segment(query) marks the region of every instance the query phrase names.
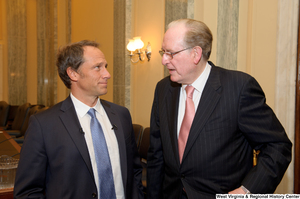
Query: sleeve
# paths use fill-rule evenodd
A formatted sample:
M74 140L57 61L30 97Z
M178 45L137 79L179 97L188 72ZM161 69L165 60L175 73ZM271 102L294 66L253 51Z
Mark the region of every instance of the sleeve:
M47 165L47 157L46 152L43 146L43 137L41 127L37 120L35 116L31 116L28 128L25 135L25 139L21 150L18 168L17 169L15 182L14 189L14 199L31 198L45 198L44 194L45 188L46 175Z
M124 126L125 124L127 125L123 128L129 130L128 139L126 138L124 139L128 140L127 147L128 145L128 151L127 155L131 154L130 155L130 157L127 157L127 162L133 165L129 167L132 168L132 171L129 171L127 175L132 175L127 177L132 178L133 181L131 186L130 184L131 190L131 194L126 196L135 199L140 199L144 198L143 190L143 186L141 181L142 177L142 167L140 162L140 158L138 152L134 134L131 117L130 113L127 108L122 107L118 106L121 108L119 112L120 113L122 113L121 117L124 122Z
M242 90L239 101L239 111L238 115L239 127L253 149L261 151L258 156L257 165L251 169L242 182L242 185L246 187L251 193L273 193L280 182L291 160L291 150L292 144L287 136L283 127L270 107L266 103L265 95L257 82L254 78L249 78Z
M151 114L150 129L150 144L147 157L147 198L150 199L155 199L162 198L162 189L164 174L164 162L163 155L161 138L160 131L159 110L158 87L157 85L155 92L154 100L153 102Z
M133 160L134 184L136 186L133 186L135 191L136 189L138 193L136 195L138 195L138 197L136 197L141 199L144 198L143 187L141 180L142 178L142 167L140 162L140 158L138 152L136 143L134 135L133 128L132 129L131 138L131 142L133 154ZM134 195L136 194L132 194Z

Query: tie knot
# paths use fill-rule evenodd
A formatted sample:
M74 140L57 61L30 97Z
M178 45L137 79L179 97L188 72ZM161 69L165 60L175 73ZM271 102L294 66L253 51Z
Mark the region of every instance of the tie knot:
M93 119L95 116L95 109L94 108L90 108L88 112L88 113Z
M193 97L193 95L194 87L190 85L188 85L188 87L187 85L185 89L186 91L187 97L192 99Z

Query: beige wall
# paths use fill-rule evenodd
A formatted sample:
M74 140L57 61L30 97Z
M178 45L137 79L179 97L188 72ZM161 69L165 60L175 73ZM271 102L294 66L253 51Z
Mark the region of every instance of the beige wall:
M109 81L108 86L108 93L104 96L100 97L109 101L113 101L113 1L101 0L91 0L87 1L77 0L72 0L72 42L76 42L85 39L94 40L100 43L100 48L105 55L105 57L108 63L108 70L112 77Z
M58 20L57 24L58 32L59 33L57 37L58 47L65 45L68 43L67 38L67 13L67 5L66 1L58 1ZM59 102L65 99L67 94L68 94L68 90L64 84L60 79L59 75L57 73L57 102Z
M248 1L248 10L245 4L242 4L243 8L240 13L241 15L247 13L247 15L239 21L239 30L245 29L245 35L241 35L247 39L243 41L239 40L239 54L238 58L241 63L238 63L238 69L246 72L250 74L256 78L265 92L267 98L267 102L274 110L275 98L275 89L276 66L277 32L277 1L269 0L264 1ZM241 56L246 57L246 59L242 60ZM245 68L245 61L246 63L246 71ZM268 12L266 15L266 11Z
M240 1L239 29L238 70L244 71L254 76L261 85L266 94L268 103L273 109L275 94L275 85L276 37L277 13L277 1L269 0L264 1ZM150 42L152 46L152 57L150 62L145 61L144 63L132 64L132 80L131 111L134 123L139 123L145 126L149 126L150 112L153 96L154 89L157 81L163 77L163 67L161 64L161 58L158 53L162 40L164 29L164 1L158 0L133 0L134 9L133 16L133 32L132 36L141 36L145 43ZM108 70L113 77L113 1L97 0L93 0L84 2L79 0L72 0L72 42L87 39L95 40L99 42L109 64ZM32 103L36 103L37 93L36 84L37 80L36 73L37 66L36 59L36 47L37 43L36 38L36 0L27 0L28 50L28 70L27 74L28 94L28 101ZM194 0L195 9L194 12L195 19L204 21L212 30L214 37L213 49L211 59L214 63L216 59L217 12L218 0ZM6 36L5 1L1 0L0 7L1 11L0 20L0 42L3 46L3 56L1 72L2 73L0 98L6 101L8 97L7 78L5 74L7 74L6 43L5 40ZM65 1L58 1L58 46L62 45L66 43L65 36L65 10L66 8ZM65 87L58 77L58 101L64 100L67 94ZM112 101L113 95L112 78L109 82L108 94L102 98Z
M150 115L152 103L154 95L154 91L156 84L159 80L163 78L163 67L164 67L161 63L161 57L158 52L160 50L164 29L164 1L158 0L134 0L133 23L133 32L132 37L136 36L140 36L146 46L149 41L151 43L152 51L151 60L137 63L138 64L133 64L131 69L132 73L131 96L131 111L133 122L143 125L145 127L150 126Z
M265 92L267 99L267 103L274 109L276 64L276 36L277 14L277 1L269 0L264 1L240 1L239 23L238 60L238 70L246 72L250 74L256 78ZM149 126L151 103L152 105L153 94L157 81L163 77L161 61L161 58L157 52L161 46L161 42L163 37L164 27L164 2L159 0L154 1L140 0L134 0L134 6L133 29L133 36L141 36L144 43L150 41L152 46L152 57L150 62L132 64L132 100L131 111L134 122L139 123L145 126ZM216 63L217 26L218 4L218 0L194 0L194 18L205 22L210 28L214 36L212 52L210 60Z
M272 0L260 1L248 1L239 1L239 14L238 59L237 69L250 74L256 78L265 92L267 99L267 103L274 109L275 88L276 54L276 41L277 11L277 1ZM194 18L205 22L211 30L214 36L212 52L210 60L216 64L216 60L217 28L218 0L195 0L194 3Z
M218 7L218 0L194 0L194 19L202 21L209 27L213 35L213 41L212 50L210 58L210 62L211 61L216 64L217 35L217 27Z
M102 97L112 102L113 90L112 82L113 74L113 5L113 1L97 0L84 1L76 0L72 0L72 42L73 42L85 39L95 40L100 43L102 51L103 51L109 64L108 69L112 76L111 80L109 82L108 94ZM36 12L37 0L27 0L27 79L27 101L33 104L37 104L37 27ZM0 0L0 44L2 44L3 54L3 59L0 65L0 83L1 89L0 96L0 100L8 101L7 62L6 23L6 0ZM67 43L66 39L67 11L66 13L67 6L66 1L58 1L58 47ZM66 88L58 76L57 89L57 100L58 102L66 98L68 93Z

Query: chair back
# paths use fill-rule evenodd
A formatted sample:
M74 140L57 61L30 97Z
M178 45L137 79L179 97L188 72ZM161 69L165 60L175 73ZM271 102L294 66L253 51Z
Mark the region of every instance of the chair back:
M7 102L3 101L0 101L0 125L1 127L5 127L7 123L9 112L10 106Z
M21 135L19 136L24 136L25 133L28 127L30 116L37 113L40 110L46 106L42 105L35 105L31 107L30 107L28 111L27 115L24 121L24 123L21 129Z
M150 127L146 127L143 132L142 137L140 143L139 150L139 154L142 159L145 159L141 161L146 163L148 150L150 145Z
M143 131L140 143L139 150L139 152L138 150L141 160L141 164L143 168L142 173L142 178L143 192L146 197L147 193L147 155L150 144L150 127L146 127Z
M49 107L48 106L44 106L43 108L38 109L36 113L38 113L48 109Z
M137 148L139 148L141 138L143 130L143 126L138 124L133 124L133 130L135 135L136 145L137 143Z
M28 113L29 109L31 106L31 104L30 103L26 103L18 107L15 117L12 123L11 130L21 130L22 127L24 123L26 117Z

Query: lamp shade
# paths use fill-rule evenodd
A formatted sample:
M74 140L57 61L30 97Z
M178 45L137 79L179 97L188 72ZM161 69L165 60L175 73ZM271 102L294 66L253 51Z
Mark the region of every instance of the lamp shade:
M136 49L135 45L134 44L134 40L133 39L129 39L129 43L127 45L127 50L130 51L135 51Z
M132 38L134 39L134 45L136 49L140 49L143 48L144 44L142 40L141 41L141 37L136 37Z

